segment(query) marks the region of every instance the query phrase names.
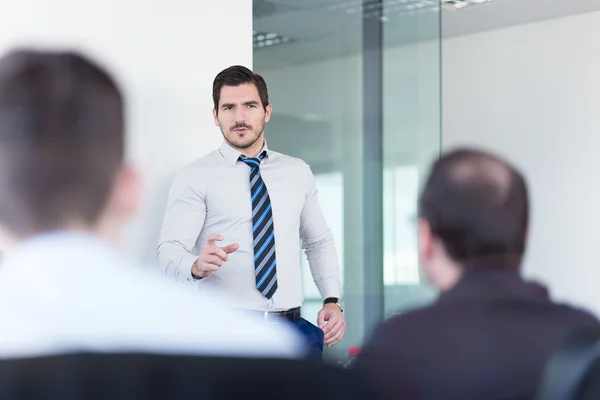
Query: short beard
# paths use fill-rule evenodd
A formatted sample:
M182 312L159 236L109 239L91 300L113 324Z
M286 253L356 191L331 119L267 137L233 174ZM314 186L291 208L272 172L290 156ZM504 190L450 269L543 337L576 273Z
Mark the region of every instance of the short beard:
M222 134L226 142L232 147L239 149L246 149L250 147L256 143L259 140L263 138L264 129L264 125L263 123L262 128L256 138L252 141L247 144L245 144L241 146L230 141L225 134L222 128L221 129Z

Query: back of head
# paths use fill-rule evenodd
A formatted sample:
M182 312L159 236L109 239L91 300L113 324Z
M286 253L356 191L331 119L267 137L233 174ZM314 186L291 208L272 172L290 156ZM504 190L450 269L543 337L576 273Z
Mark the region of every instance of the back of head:
M462 267L503 267L516 268L520 265L525 249L529 210L527 188L523 176L514 168L498 157L478 150L461 149L443 155L434 165L420 199L420 217L429 224L432 234L440 240L450 258Z
M93 62L78 53L22 50L11 52L0 58L0 222L13 236L22 237L45 231L60 229L72 223L93 225L99 219L107 203L117 174L124 158L124 106L121 92L109 74Z

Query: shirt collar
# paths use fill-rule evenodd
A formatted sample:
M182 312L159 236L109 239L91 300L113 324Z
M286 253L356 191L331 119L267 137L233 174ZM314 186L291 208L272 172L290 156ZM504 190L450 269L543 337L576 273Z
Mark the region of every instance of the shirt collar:
M116 248L110 243L99 237L90 233L82 231L68 231L53 231L37 234L26 239L17 244L14 248L7 252L6 256L2 261L1 269L16 267L15 268L21 270L26 270L31 267L39 268L40 263L42 264L63 259L66 254L86 254L91 258L115 259L118 255Z
M542 301L549 301L549 295L547 289L537 282L526 282L520 275L519 271L500 268L482 268L479 270L467 271L453 288L439 295L438 302L445 303L451 301L461 300L480 301L488 299L526 299Z
M244 154L242 153L232 147L224 140L221 145L219 150L221 154L230 165L235 166L239 159L239 157ZM272 152L268 148L266 139L264 140L264 144L261 152L266 150L266 157L262 161L262 163L267 163L272 156Z

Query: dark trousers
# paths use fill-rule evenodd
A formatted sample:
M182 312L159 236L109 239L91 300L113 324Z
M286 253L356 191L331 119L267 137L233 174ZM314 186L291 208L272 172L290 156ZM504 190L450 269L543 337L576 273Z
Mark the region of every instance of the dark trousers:
M324 332L319 328L303 318L299 318L291 322L301 334L305 340L307 352L307 358L322 360L323 356Z

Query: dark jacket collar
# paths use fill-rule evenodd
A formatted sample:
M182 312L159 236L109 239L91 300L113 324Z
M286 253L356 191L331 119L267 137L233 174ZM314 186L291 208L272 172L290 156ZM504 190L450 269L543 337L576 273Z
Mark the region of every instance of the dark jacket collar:
M466 271L458 283L451 289L445 292L441 293L438 299L438 303L443 303L461 300L512 299L520 299L536 301L549 301L549 297L547 289L541 284L533 282L527 282L523 280L518 270L514 269L490 268L478 268L480 269Z

